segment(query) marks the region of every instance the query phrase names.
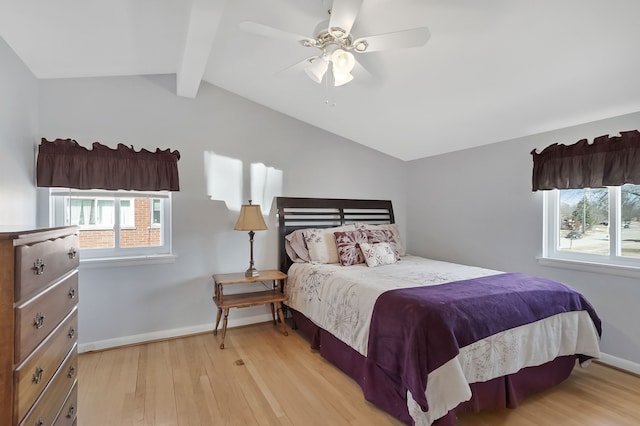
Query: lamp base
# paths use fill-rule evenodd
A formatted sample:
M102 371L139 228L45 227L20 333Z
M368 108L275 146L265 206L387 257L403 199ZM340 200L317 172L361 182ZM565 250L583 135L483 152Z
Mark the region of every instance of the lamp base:
M246 270L245 275L247 277L258 277L260 274L258 270L253 267L250 267L250 268Z

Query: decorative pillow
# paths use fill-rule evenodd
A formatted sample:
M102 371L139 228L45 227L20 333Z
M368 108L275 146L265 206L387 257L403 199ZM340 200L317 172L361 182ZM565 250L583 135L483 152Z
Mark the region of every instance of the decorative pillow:
M381 242L379 243L361 243L360 246L366 262L369 267L373 267L383 265L393 264L397 262L398 258L397 252L389 242Z
M338 256L334 232L347 231L355 231L355 226L351 224L343 226L330 228L311 228L304 230L305 241L308 249L311 262L320 263L339 263L339 258Z
M369 229L362 231L367 235L368 243L389 243L393 248L397 255L398 253L398 249L392 232L389 230L378 229L374 230ZM399 261L399 254L397 259Z
M355 225L357 230L363 230L372 231L374 232L369 234L369 242L372 242L372 237L374 242L381 242L386 241L393 242L396 246L399 256L406 256L406 250L402 242L399 230L397 224L385 224L375 225L363 223L356 223ZM379 232L381 231L388 231L386 232Z
M365 263L364 257L360 248L359 244L368 242L366 233L362 231L347 231L343 232L334 232L339 261L342 266L348 266Z
M304 237L303 230L297 230L290 233L285 236L285 250L288 255L293 262L299 263L303 263L310 262L309 252L305 242Z

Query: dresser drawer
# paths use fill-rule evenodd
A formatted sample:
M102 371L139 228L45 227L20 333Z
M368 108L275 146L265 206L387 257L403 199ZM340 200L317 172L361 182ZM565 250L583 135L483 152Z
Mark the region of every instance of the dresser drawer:
M49 289L15 310L15 325L16 329L15 342L15 350L16 364L22 362L28 355L67 315L78 302L78 272L76 270Z
M56 420L55 421L54 426L69 426L74 425L77 417L78 397L78 386L77 381L73 387L66 400Z
M66 405L65 396L69 395L71 389L77 383L76 379L77 365L77 354L75 345L66 357L61 367L57 370L55 375L33 407L19 424L29 426L44 425L48 426L54 424L59 413L63 414L61 410ZM63 422L59 424L72 424L73 418L66 423Z
M16 246L15 291L15 302L36 294L60 277L79 266L79 238L76 234L52 240L47 240L29 245Z
M77 340L77 307L72 312L30 356L14 372L17 418L21 420L45 388ZM58 401L62 400L63 396L58 395ZM51 424L52 419L46 424Z

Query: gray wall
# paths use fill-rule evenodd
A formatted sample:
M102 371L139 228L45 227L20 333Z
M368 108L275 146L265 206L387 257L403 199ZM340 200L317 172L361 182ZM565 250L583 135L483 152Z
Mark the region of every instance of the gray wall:
M2 38L0 38L0 226L11 225L29 227L36 225L36 204L34 168L35 154L33 141L37 133L37 121L38 84L35 78L22 62L16 56Z
M584 138L591 140L595 137L606 134L616 135L620 131L640 128L640 112L610 119L448 154L408 162L408 181L407 228L409 232L408 248L411 253L437 259L486 267L506 271L520 271L562 281L581 291L594 305L603 321L602 352L640 364L640 310L637 305L640 298L640 273L635 279L604 274L541 266L536 259L542 254L543 193L531 191L532 159L530 153L535 147L538 151L555 142L569 144Z
M172 148L181 152L179 166L181 190L173 195L173 246L178 257L174 264L101 268L80 268L80 343L107 341L116 344L136 334L143 338L212 328L215 310L212 300L212 274L246 270L249 264L248 233L233 231L238 212L228 210L224 202L212 201L207 197L204 167L204 152L209 150L221 155L241 160L246 172L251 163L260 162L283 171L285 196L382 198L393 200L399 223L406 223L405 163L285 116L203 82L196 100L176 97L173 76L138 77L44 80L40 82L40 133L48 139L73 138L86 147L96 140L113 147L120 142L139 149ZM257 269L277 268L277 233L274 212L268 218L269 231L255 233L255 257ZM265 319L271 315L265 306L232 310L229 325L242 324L242 318ZM245 185L244 201L249 198L249 187Z

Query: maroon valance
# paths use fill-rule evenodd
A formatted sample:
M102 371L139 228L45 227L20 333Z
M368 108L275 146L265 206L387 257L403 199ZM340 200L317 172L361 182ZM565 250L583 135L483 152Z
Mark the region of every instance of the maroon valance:
M137 151L122 144L113 149L94 141L91 150L81 146L76 141L69 139L57 139L51 142L43 138L39 146L37 162L37 186L42 187L59 187L79 189L131 190L148 191L158 191L162 190L179 191L178 162L180 155L178 151L163 150L157 149L154 153L144 149Z
M606 135L595 138L590 145L585 138L571 145L553 144L547 147L539 154L534 149L531 153L533 157L533 167L532 190L595 188L610 186L620 186L628 183L633 184L640 184L640 132L636 130L620 132L620 136L611 137Z

